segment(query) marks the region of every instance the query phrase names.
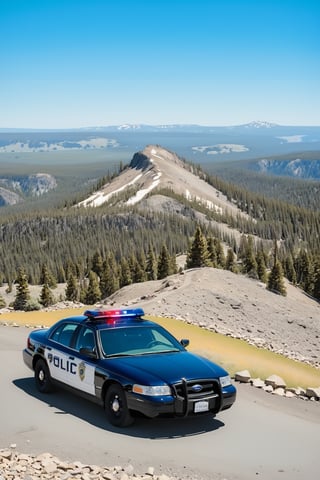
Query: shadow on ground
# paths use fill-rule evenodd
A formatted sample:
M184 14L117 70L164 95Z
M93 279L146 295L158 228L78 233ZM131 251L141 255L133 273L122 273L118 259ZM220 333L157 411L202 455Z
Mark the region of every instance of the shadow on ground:
M118 428L109 424L106 418L102 407L62 389L57 389L53 392L49 394L43 394L38 391L35 386L34 377L14 379L13 383L15 386L36 399L47 404L50 409L54 409L53 413L48 411L48 415L73 415L99 428L121 435L143 438L156 439L172 439L197 435L217 430L224 426L224 423L210 415L202 415L198 417L178 418L164 418L148 419L140 416L135 419L135 423L131 426L127 428Z

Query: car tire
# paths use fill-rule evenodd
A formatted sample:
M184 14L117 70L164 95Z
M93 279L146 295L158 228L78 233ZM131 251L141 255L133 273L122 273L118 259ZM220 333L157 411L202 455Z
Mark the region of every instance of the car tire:
M119 427L126 427L132 424L134 420L127 405L126 397L125 393L123 389L120 385L116 384L112 384L108 389L105 396L105 409L108 420L112 425Z
M45 361L41 359L39 359L36 364L35 369L35 380L37 389L42 393L48 393L52 391L53 387L50 374L49 369Z

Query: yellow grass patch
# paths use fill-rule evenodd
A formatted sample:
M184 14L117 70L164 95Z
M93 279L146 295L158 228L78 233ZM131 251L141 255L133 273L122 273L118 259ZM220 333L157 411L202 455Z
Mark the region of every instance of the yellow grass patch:
M292 360L270 351L252 346L244 341L235 339L188 324L182 321L168 318L146 316L169 330L177 339L186 338L190 339L188 350L202 355L220 364L233 375L236 371L248 369L253 378L258 377L264 379L273 374L281 376L286 382L288 386L315 387L320 387L320 370L303 363ZM46 312L42 311L28 312L13 312L1 315L0 320L12 324L36 326L50 326L60 319L83 314L85 307L74 309L69 309Z
M153 319L166 328L178 339L185 338L190 338L190 344L188 350L202 355L210 359L224 367L232 375L239 370L248 369L253 379L258 377L265 379L272 374L276 374L282 377L286 381L287 386L316 387L320 387L320 370L310 366L304 363L291 360L283 356L264 349L258 348L248 344L247 342L218 334L178 320L172 319L154 317Z

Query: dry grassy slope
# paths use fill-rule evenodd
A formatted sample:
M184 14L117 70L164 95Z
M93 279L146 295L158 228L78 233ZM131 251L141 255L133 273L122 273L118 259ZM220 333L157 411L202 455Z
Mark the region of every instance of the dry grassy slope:
M320 305L295 287L287 284L287 296L283 297L267 291L263 283L230 272L212 268L189 270L160 281L146 282L125 287L108 298L108 303L117 306L130 306L135 305L143 307L146 314L178 318L194 324L204 326L215 331L251 341L253 344L263 346L292 358L309 362L314 365L320 365Z

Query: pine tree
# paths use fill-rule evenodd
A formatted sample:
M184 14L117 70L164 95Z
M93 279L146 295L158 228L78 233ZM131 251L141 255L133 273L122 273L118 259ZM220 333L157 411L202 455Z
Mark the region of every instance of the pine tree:
M146 273L146 257L143 249L140 249L137 254L137 260L139 265L142 270L142 271ZM145 273L145 280L147 279L147 275Z
M77 277L77 271L76 267L74 263L71 259L68 259L66 263L65 269L67 281L70 276L71 275L73 275L76 279Z
M66 300L75 302L79 301L79 297L80 293L79 292L79 288L75 276L71 273L68 278L67 283L65 295L66 295Z
M101 276L103 265L103 260L101 255L100 252L97 251L93 256L92 261L92 265L91 270L96 273L100 278Z
M237 273L238 269L237 268L235 255L232 249L230 247L227 252L225 267L225 269L234 272L232 273Z
M258 250L256 257L257 270L257 274L259 279L261 282L266 283L268 278L266 265L265 262L265 258L263 250Z
M176 274L178 272L178 268L176 256L175 254L174 254L170 256L169 274L170 275Z
M89 305L92 305L101 300L101 291L99 285L98 277L96 273L90 270L89 275L89 283L85 298L86 299L85 303Z
M149 247L149 249L146 261L146 268L147 280L156 280L157 278L157 263L154 251L152 247Z
M277 243L275 240L274 247L274 263L270 273L268 277L267 286L268 290L278 293L284 296L286 296L286 290L284 282L282 266L280 261L278 260L277 255Z
M167 249L166 245L163 244L160 251L158 262L158 279L163 279L167 277L170 273L170 256Z
M135 283L141 283L145 281L146 281L147 278L146 273L139 261L137 259L133 262L132 267L132 282Z
M296 272L294 267L294 263L293 258L291 253L290 253L286 256L285 261L285 267L284 272L285 270L285 275L290 282L294 285L296 285L297 281L297 277Z
M62 265L60 265L57 270L57 282L60 283L65 283L66 281L66 275L64 269Z
M51 288L56 288L57 286L57 282L53 275L49 269L47 265L48 264L43 264L41 269L40 280L40 284L46 284Z
M119 277L112 267L112 260L110 266L110 257L103 262L103 267L100 282L101 298L105 298L111 295L119 289Z
M207 247L210 264L212 267L216 268L217 266L217 255L214 241L212 237L208 237L210 238L207 238Z
M130 285L132 282L131 272L130 269L129 264L125 257L121 258L120 266L119 285L121 289L123 286Z
M54 297L52 293L48 284L46 283L44 283L40 294L40 302L43 307L47 307L54 304Z
M243 262L242 269L243 273L247 274L249 277L257 279L258 277L257 268L257 264L254 253L253 240L253 239L250 235L247 240L247 245L245 251L243 255Z
M17 284L16 291L17 289L17 291L13 305L14 310L23 310L23 311L27 310L30 299L29 284L28 286L27 276L23 268L19 268L18 275L16 280Z
M247 236L243 234L240 239L240 242L238 252L237 254L239 259L243 259L246 253L248 245L248 241Z
M313 281L313 266L310 257L305 250L301 250L300 261L300 279L299 283L302 289L306 292L310 294L312 294L313 288L314 288Z
M219 239L215 238L214 239L214 243L217 259L217 267L220 268L225 268L225 263L226 261L224 252L223 247Z
M194 237L194 239L188 252L187 255L186 268L196 268L208 266L210 264L209 259L206 240L201 230L200 226L197 226Z

